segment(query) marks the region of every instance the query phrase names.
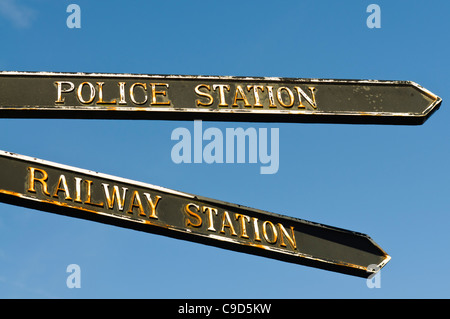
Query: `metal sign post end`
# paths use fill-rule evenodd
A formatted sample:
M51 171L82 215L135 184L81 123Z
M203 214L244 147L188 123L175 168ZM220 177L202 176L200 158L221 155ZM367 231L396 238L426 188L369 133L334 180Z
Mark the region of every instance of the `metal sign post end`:
M387 255L386 254L386 258L383 261L378 264L372 264L367 266L366 271L367 275L366 278L370 278L372 277L381 271L382 268L391 260L391 256Z

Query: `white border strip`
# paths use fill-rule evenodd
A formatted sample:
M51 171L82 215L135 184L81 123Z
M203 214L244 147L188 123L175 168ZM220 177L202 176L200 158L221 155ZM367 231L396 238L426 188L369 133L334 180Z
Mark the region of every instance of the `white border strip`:
M107 179L115 181L134 185L145 188L151 188L155 190L189 198L195 198L196 196L186 193L166 188L159 186L137 181L115 176L84 169L78 168L63 164L53 162L32 157L11 152L0 150L0 156L2 156L36 163L74 172L74 173L78 173L90 175L94 175L95 177Z

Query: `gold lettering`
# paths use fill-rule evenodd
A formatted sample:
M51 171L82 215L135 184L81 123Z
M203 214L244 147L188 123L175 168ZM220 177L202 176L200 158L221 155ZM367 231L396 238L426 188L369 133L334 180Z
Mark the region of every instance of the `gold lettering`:
M246 227L246 222L249 223L250 221L250 217L246 215L238 214L236 212L235 216L236 220L240 220L241 232L240 237L243 238L249 238Z
M247 107L251 106L248 101L246 96L245 95L244 91L240 85L239 84L236 88L234 99L232 106L238 106L237 101L237 100L241 100L244 101L244 105ZM241 97L238 97L238 93L239 93Z
M103 207L104 205L104 203L103 202L97 203L91 202L92 196L91 191L91 187L93 182L89 180L85 180L86 184L87 184L86 191L87 192L85 204L89 204L95 206Z
M317 105L315 97L315 91L316 91L315 87L308 87L312 95L312 99L299 87L295 86L294 88L296 89L299 100L299 108L306 108L306 107L302 102L302 97L315 109L317 109Z
M156 86L166 86L166 88L169 88L169 84L165 83L150 83L150 84L152 88L152 100L151 105L170 105L170 100L165 102L159 101L157 101L156 96L156 94L160 94L164 96L166 96L167 91L156 91Z
M255 236L254 240L257 241L261 241L260 233L259 230L258 219L254 217L250 218L252 219L254 230Z
M269 221L265 221L264 220L262 230L263 228L263 235L265 239L268 243L272 244L276 243L278 234L277 235L277 231L273 223ZM269 238L267 230L267 225L270 225L272 234L272 239Z
M110 193L109 188L109 184L103 183L102 184L104 188L104 191L108 206L108 208L113 209L114 207L114 202L117 200L118 209L122 211L123 211L123 207L127 190L127 188L123 187L122 188L123 193L121 199L120 197L120 193L118 185L114 185L112 195Z
M126 100L125 99L125 82L118 82L119 87L120 99L118 103L119 104L127 104Z
M207 230L210 231L214 232L217 230L214 228L213 217L213 212L216 216L218 213L217 209L209 207L203 206L202 208L202 212L205 213L206 211L208 218L208 226Z
M275 103L273 92L273 86L267 86L269 101L270 102L269 107L275 107L275 108L277 107Z
M147 87L146 83L141 83L137 82L132 84L129 91L130 91L130 97L133 103L139 105L145 104L147 101L148 97L146 92L147 88ZM142 87L145 93L145 100L142 102L140 102L136 101L134 94L134 90L135 86L139 86Z
M62 97L62 93L67 93L73 91L75 87L73 83L68 81L56 81L55 84L57 84L57 101L56 99L55 103L64 103L65 99L65 98ZM62 88L63 84L68 84L69 86L69 88L65 89Z
M104 82L96 82L99 88L99 97L97 102L95 103L98 104L116 104L116 99L115 99L111 101L103 101L103 88Z
M133 214L133 211L134 207L140 208L139 209L139 215L142 216L146 217L146 215L140 198L139 194L137 190L135 190L132 195L131 197L129 210L127 212L131 214ZM138 203L135 203L136 202Z
M156 199L154 203L149 193L144 193L144 195L146 198L149 205L151 209L151 214L150 212L149 218L159 219L158 218L158 216L156 214L156 208L161 198L161 196L156 195L155 198Z
M70 196L69 191L66 180L65 175L60 175L60 177L57 185L52 196L57 198L59 197L58 192L63 191L65 194L65 198L66 200L70 200L72 199ZM61 186L62 184L62 188Z
M226 102L225 97L224 88L227 89L228 93L230 90L230 86L225 84L213 84L213 88L214 92L217 88L219 88L219 92L220 102L218 106L223 106L227 107L228 105Z
M294 103L294 96L291 90L287 87L279 87L277 90L277 99L281 106L286 107L292 107ZM288 93L290 101L290 103L284 103L282 96L282 90L284 90Z
M226 234L225 233L225 227L229 228L231 232L231 235L236 236L237 236L237 233L236 233L230 217L228 212L226 211L225 210L223 215L222 222L222 227L220 231L220 233Z
M81 196L81 186L82 178L76 177L75 178L75 197L74 201L82 203Z
M48 188L46 180L48 179L48 174L45 170L32 167L28 167L29 173L29 186L28 191L31 192L36 193L35 184L35 182L39 182L41 184L42 190L43 193L50 196L50 193L48 192ZM38 172L43 176L39 178L37 178L35 174L37 172Z
M94 85L93 85L89 82L82 82L78 87L77 92L77 96L79 101L84 104L88 104L92 102L94 100L96 91ZM82 92L84 85L88 85L90 89L90 93L89 98L88 100L84 100L83 95L82 97Z
M202 87L204 87L209 91L211 90L210 85L202 84L200 84L195 87L195 92L197 95L209 98L209 102L205 103L203 102L199 99L196 100L196 105L199 106L209 106L213 104L214 100L214 98L209 94L205 92L200 91L201 86Z
M280 245L284 247L288 246L285 244L283 235L287 238L290 244L294 250L297 249L296 242L294 234L294 229L292 226L290 227L291 231L291 235L290 236L284 226L280 223L277 224L281 232L280 241L281 241Z
M259 88L262 91L260 92L264 92L264 86L260 85L252 85L254 86L248 85L247 88L248 91L250 92L252 88L254 89L253 94L254 92L254 96L255 102L254 107L263 107L263 106L260 101L260 97L258 91Z
M200 208L198 205L192 203L188 203L184 208L184 211L191 217L195 219L195 221L191 221L188 217L186 220L186 226L199 227L202 225L202 220L200 215L192 211L189 206L191 206L195 207L196 211L199 212Z

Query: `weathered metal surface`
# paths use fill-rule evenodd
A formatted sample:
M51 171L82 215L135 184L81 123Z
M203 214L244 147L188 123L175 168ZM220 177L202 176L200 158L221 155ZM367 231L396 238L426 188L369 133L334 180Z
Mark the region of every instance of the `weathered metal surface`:
M0 117L29 118L71 118L192 120L197 119L221 121L277 122L335 123L388 124L402 124L413 125L422 124L440 105L442 99L415 83L406 81L346 80L257 77L195 76L165 75L103 74L92 73L0 72Z
M363 277L367 277L385 265L391 259L371 238L363 234L242 206L139 182L54 163L21 155L0 151L0 201L8 203L64 215L172 237L280 260Z

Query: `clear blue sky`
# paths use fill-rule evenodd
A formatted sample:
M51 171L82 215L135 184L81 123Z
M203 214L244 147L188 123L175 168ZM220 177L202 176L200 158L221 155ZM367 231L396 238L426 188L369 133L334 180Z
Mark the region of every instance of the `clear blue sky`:
M257 76L395 80L415 81L444 99L441 108L422 126L399 126L255 123L203 123L204 128L216 127L224 131L229 127L280 128L279 171L271 175L259 175L260 164L175 164L169 155L175 142L170 139L173 130L179 127L193 128L193 122L84 120L0 120L0 149L170 188L368 234L393 258L381 272L381 287L369 289L363 279L203 245L4 204L0 204L0 297L5 298L450 298L450 266L450 202L449 165L450 161L449 64L450 48L448 39L450 3L445 1L99 1L0 0L0 70L15 71L96 72L121 73ZM66 266L77 263L81 269L81 288L66 288ZM81 29L68 29L66 7L73 2L81 7ZM372 2L381 7L381 29L368 29L366 8Z

